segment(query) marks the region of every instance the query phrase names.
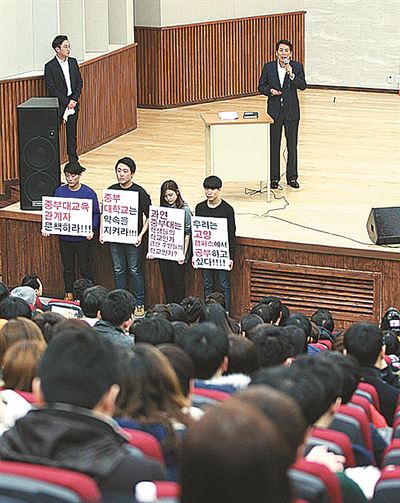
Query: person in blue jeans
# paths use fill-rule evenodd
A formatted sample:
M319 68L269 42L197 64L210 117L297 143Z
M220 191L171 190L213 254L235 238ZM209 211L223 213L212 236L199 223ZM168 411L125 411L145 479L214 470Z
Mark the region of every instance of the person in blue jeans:
M147 192L140 186L133 182L133 178L136 171L136 165L133 159L127 157L123 157L116 162L115 171L118 183L112 185L108 188L114 190L134 191L138 192L138 234L133 244L117 243L110 243L111 254L112 258L115 278L115 289L127 289L128 274L132 276L135 299L135 306L134 317L143 317L145 313L144 307L145 289L144 277L142 270L142 254L143 248L142 241L144 236L148 229L149 206L151 205L151 199Z
M204 298L218 289L218 285L214 283L214 276L218 277L219 288L225 297L226 310L229 314L230 304L230 271L233 267L235 250L236 232L235 215L233 207L221 198L222 181L219 177L212 175L204 179L203 186L205 192L206 200L198 203L195 209L195 215L198 216L220 218L227 218L228 237L229 245L230 267L229 271L225 270L202 269L204 292Z

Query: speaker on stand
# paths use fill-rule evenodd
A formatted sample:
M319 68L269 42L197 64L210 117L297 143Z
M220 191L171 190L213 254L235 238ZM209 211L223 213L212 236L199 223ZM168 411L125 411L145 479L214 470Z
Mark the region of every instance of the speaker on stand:
M42 196L52 196L55 189L61 184L60 171L58 102L58 98L31 98L17 107L18 125L20 204L21 210L42 210Z

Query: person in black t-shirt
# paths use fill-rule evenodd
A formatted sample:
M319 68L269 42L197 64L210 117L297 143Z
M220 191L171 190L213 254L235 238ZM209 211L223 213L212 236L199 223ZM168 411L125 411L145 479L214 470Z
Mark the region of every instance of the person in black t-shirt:
M230 271L224 270L202 269L203 282L204 286L204 296L205 298L217 289L214 283L214 276L218 276L219 287L224 295L227 313L229 312L230 304L230 283L229 274L233 267L235 250L236 231L235 216L233 207L220 197L222 186L222 182L220 178L214 175L211 175L204 179L203 185L207 199L196 206L195 211L196 216L219 218L226 218L227 222L230 260Z
M134 244L114 243L110 243L111 253L113 263L115 278L115 285L116 289L126 289L127 285L127 273L129 272L133 280L133 284L135 299L135 309L134 313L135 317L143 317L145 313L144 308L145 287L142 269L142 240L148 229L149 206L151 205L151 201L150 197L144 189L133 182L133 177L136 171L136 165L132 158L124 157L117 161L115 167L115 171L118 183L111 185L108 189L117 190L134 191L138 192L138 234L135 240Z

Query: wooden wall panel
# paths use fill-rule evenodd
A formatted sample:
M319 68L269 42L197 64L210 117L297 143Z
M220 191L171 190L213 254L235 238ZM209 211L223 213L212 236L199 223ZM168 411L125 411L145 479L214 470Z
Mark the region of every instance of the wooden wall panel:
M137 127L136 57L136 44L132 44L121 49L94 59L84 63L80 67L84 83L82 95L80 102L81 107L78 125L78 153L84 153ZM46 95L44 80L42 76L5 80L0 80L0 194L4 193L4 183L18 178L18 143L16 107L31 97L42 96ZM65 133L62 127L60 134L60 155L63 163L66 159Z
M135 35L138 45L138 106L160 108L211 101L225 98L255 94L263 63L275 58L275 42L281 38L289 38L294 44L294 59L304 62L304 50L305 42L304 12L293 13L228 20L197 24L158 28L144 27L135 27Z
M338 329L357 321L378 322L386 309L391 306L399 307L400 291L400 255L381 249L365 250L312 245L246 238L237 239L237 249L234 269L231 275L232 289L232 316L237 317L249 310L263 296L277 294L295 311L309 315L315 308L325 306L333 311ZM27 272L36 272L42 278L47 295L63 295L63 285L57 237L42 238L40 232L40 214L12 212L0 209L0 247L6 267L3 272L3 281L10 286L16 286ZM96 281L110 289L115 287L109 246L94 242L94 273ZM163 301L162 284L156 260L145 260L146 306ZM186 283L188 295L202 296L202 284L200 271L195 271L188 265Z

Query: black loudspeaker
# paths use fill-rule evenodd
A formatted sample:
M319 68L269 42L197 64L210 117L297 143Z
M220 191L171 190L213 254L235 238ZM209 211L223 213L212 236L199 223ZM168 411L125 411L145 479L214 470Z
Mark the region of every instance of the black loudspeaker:
M400 207L384 207L382 208L372 208L367 223L367 229L370 239L377 245L400 244Z
M52 196L55 190L60 184L60 173L58 104L58 98L31 98L17 107L18 123L19 159L20 206L22 210L42 210L42 196Z

